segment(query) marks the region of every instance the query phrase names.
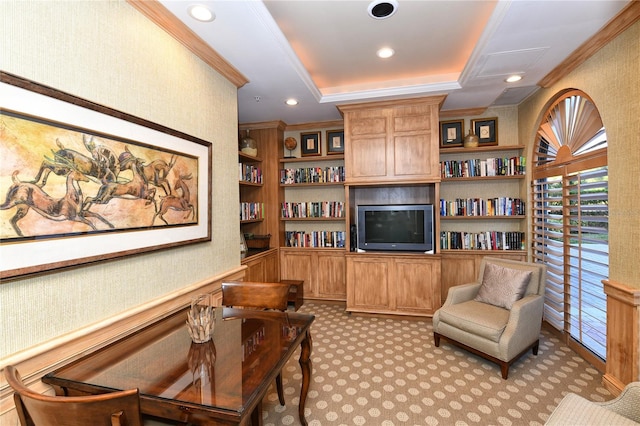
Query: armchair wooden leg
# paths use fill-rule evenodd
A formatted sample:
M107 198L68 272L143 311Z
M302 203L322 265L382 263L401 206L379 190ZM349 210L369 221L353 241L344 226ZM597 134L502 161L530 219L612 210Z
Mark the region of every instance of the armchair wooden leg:
M284 406L285 402L283 390L282 377L280 373L276 378L276 385L278 396L278 400L279 398L280 405Z
M500 362L500 364L502 377L505 381L508 377L509 363L507 362Z
M534 344L532 348L532 352L534 355L538 355L539 344L539 340L537 340Z
M436 347L439 347L440 343L440 335L438 333L434 332L434 343Z

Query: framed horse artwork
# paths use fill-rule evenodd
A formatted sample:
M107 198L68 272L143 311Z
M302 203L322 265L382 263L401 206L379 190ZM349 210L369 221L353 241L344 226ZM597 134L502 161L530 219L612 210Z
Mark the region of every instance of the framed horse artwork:
M0 86L0 203L0 278L4 279L128 255L211 240L211 143L7 73L2 72Z

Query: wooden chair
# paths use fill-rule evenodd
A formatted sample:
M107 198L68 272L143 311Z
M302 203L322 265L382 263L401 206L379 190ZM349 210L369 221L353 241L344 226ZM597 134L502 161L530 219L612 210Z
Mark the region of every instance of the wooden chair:
M140 409L139 390L135 389L88 396L55 396L43 395L33 391L25 386L16 368L10 365L5 367L4 372L7 382L15 390L14 399L18 416L22 426L141 426L142 422Z
M233 282L222 282L222 302L223 306L286 311L288 302L289 284L265 282L249 282L233 281ZM281 373L279 373L276 379L276 385L279 401L281 405L285 405Z

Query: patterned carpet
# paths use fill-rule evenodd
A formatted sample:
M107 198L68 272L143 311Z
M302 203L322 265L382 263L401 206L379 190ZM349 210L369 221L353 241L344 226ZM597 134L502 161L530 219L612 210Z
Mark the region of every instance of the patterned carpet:
M593 367L551 334L543 330L538 355L527 354L511 366L508 380L502 380L499 367L445 342L437 349L433 343L431 320L379 317L344 313L344 305L313 302L306 302L299 311L317 315L312 327L313 347L312 353L313 373L305 410L309 426L332 425L543 425L552 411L566 393L573 392L591 400L604 401L613 397L601 384L601 374ZM299 425L298 409L301 374L296 353L283 371L286 407L279 406L274 387L263 402L264 425Z

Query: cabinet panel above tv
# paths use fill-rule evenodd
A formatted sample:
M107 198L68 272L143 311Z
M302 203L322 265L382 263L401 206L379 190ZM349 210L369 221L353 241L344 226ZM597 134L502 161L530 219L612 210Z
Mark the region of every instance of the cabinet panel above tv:
M388 101L343 105L338 107L344 115L345 133L345 160L346 180L347 184L367 184L433 182L440 181L439 162L439 108L445 96L432 96L398 101Z

